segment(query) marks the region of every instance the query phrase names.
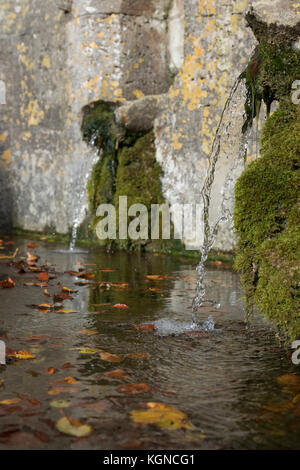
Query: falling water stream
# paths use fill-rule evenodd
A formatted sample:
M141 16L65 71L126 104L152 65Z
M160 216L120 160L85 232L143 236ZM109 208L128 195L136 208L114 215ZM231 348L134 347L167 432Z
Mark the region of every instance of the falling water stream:
M80 172L79 196L75 204L75 210L73 222L71 239L69 247L69 252L74 253L76 245L77 238L78 232L79 227L82 220L82 213L84 209L84 202L86 194L86 190L92 169L99 157L99 153L97 148L94 154L91 161L88 159L83 159ZM93 136L90 143L91 146L95 146L95 141Z
M204 239L202 248L200 261L196 269L198 274L198 277L195 297L192 304L193 314L192 321L192 325L197 326L197 318L196 314L198 310L203 304L206 291L204 283L205 273L205 263L212 248L221 222L229 221L233 217L229 210L225 208L225 200L224 196L221 205L221 215L212 227L209 222L211 195L212 186L214 181L215 169L220 154L221 144L221 140L223 135L222 128L223 119L228 109L242 79L239 77L232 88L223 110L210 155L208 173L201 192L204 207L203 212ZM213 320L210 316L210 329L213 329ZM226 185L228 181L228 176L225 184ZM242 142L242 147L244 146L244 142Z

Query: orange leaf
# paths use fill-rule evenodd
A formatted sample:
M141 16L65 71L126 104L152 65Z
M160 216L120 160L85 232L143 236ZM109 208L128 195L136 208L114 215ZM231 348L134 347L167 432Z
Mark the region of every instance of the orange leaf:
M5 288L14 288L15 286L15 285L14 281L10 278L7 279L3 281L0 281L0 287Z
M115 354L111 354L107 352L100 352L100 358L104 361L118 363L123 361L124 359Z
M115 369L115 370L108 372L104 373L104 376L115 379L123 379L129 376L124 370L120 369Z
M128 394L133 395L139 394L146 393L150 391L150 387L147 384L143 383L137 383L135 384L130 384L120 385L117 389L119 392Z
M76 380L76 379L70 376L64 378L64 382L71 384L79 382Z
M31 242L27 244L27 246L29 249L33 249L39 246L39 245L33 242Z
M25 360L30 359L34 359L36 356L25 350L20 350L18 351L14 351L7 354L8 357L14 357L18 359Z
M49 274L44 272L40 273L38 276L38 280L41 281L48 281L50 278Z
M155 330L155 325L153 324L145 324L143 325L136 325L132 328L135 330L149 331L152 332Z
M48 373L49 375L53 375L55 372L55 368L53 367L49 367L48 369Z
M150 358L150 355L147 353L130 353L128 354L127 355L127 356L135 359L143 358L148 359Z
M15 398L13 399L8 399L0 401L0 405L10 405L15 404L20 402L22 400L19 398Z
M111 308L124 309L129 309L129 307L125 304L116 304Z

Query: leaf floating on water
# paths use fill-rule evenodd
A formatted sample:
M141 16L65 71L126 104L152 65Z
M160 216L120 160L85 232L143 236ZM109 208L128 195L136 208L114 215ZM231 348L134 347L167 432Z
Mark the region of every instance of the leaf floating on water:
M76 310L72 309L58 309L57 312L60 313L70 314L73 313L80 313Z
M27 247L30 249L34 249L39 246L39 245L33 242L31 242L27 244Z
M149 392L150 391L150 387L145 383L134 383L136 384L132 384L120 385L117 389L120 393L124 393L132 395L135 395Z
M108 372L104 373L104 376L115 379L121 379L119 380L129 377L129 374L124 371L125 370L119 369L115 369L115 370Z
M2 281L0 281L0 287L5 288L14 288L15 286L15 284L13 280L9 277L8 278Z
M45 282L49 281L50 277L48 273L43 272L38 275L38 280L41 281L47 281Z
M86 425L82 424L79 420L71 418L66 417L62 417L57 421L56 425L56 429L62 433L73 436L78 437L85 437L90 435L93 429L90 425Z
M101 360L109 362L118 363L123 362L124 360L124 359L117 355L102 351L101 353L100 351L100 356Z
M123 309L129 309L129 307L125 304L116 304L112 306L112 308Z
M71 402L64 400L55 400L51 402L50 401L50 406L54 407L55 408L66 408L70 406Z
M150 354L146 353L130 353L126 355L129 357L135 359L150 359Z
M300 390L300 377L292 373L288 373L290 374L285 374L277 378L277 382L280 386L285 387L283 391L290 394L297 394Z
M95 276L94 274L90 272L88 273L79 272L70 270L65 272L67 273L74 276L88 280L93 280Z
M94 329L85 329L78 331L78 334L90 336L95 335L99 333L98 330Z
M78 383L78 382L74 377L70 376L66 377L65 377L63 381L70 384Z
M148 402L147 404L148 410L135 410L130 413L130 416L133 422L143 424L154 424L162 428L171 430L183 428L188 429L195 429L193 425L188 421L188 416L184 413L177 409L162 403Z
M22 400L19 398L14 398L12 399L8 399L0 401L0 405L12 405L20 402Z
M134 325L133 329L136 330L140 330L144 331L153 332L155 329L155 325L153 324L145 324L141 325Z
M20 351L15 351L7 353L7 356L10 357L14 357L18 359L25 360L30 359L34 359L36 356L33 354L25 350L18 350Z
M292 402L293 401L287 401L280 403L270 404L263 406L263 409L277 413L285 412L293 408L294 406Z
M78 347L74 348L70 348L70 350L78 350L80 354L96 354L101 352L104 350L93 348L89 348Z

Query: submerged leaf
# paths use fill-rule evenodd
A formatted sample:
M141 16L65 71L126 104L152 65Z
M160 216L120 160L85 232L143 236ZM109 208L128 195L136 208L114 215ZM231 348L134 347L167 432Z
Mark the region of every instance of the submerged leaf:
M136 384L132 384L120 385L117 390L122 393L130 394L131 395L135 395L149 392L150 391L150 387L147 384L143 383L134 383Z
M194 429L194 427L188 420L188 416L184 413L177 409L162 403L149 402L147 404L148 410L135 410L130 413L130 417L135 423L146 424L154 424L162 428L171 430L183 428L188 429Z
M92 430L93 430L91 426L82 424L81 422L75 419L66 417L62 417L57 421L56 425L56 429L61 432L65 434L77 437L85 437L91 434Z
M130 375L123 370L121 369L115 369L115 370L108 372L104 373L104 376L115 379L123 379L129 376Z
M101 353L100 351L100 358L104 361L116 363L123 362L124 359L117 355L102 351Z

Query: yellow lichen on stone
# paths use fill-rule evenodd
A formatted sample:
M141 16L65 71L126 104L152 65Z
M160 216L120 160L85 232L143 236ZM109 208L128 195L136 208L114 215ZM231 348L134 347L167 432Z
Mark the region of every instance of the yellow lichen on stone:
M0 164L2 168L4 168L8 166L11 162L11 151L9 148L2 153L1 158Z
M133 89L133 93L136 98L139 99L143 97L144 97L144 93L140 90L136 90L138 89L134 90Z

